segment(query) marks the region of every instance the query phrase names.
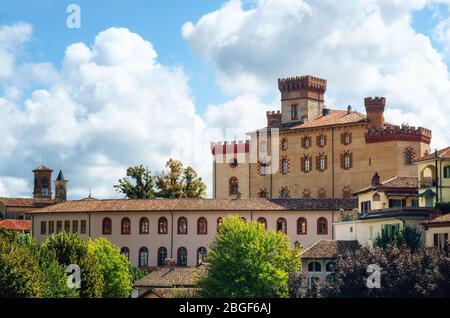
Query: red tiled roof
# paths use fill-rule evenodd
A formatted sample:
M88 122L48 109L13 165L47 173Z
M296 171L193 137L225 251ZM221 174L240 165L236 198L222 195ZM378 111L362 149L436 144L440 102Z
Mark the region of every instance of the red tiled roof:
M447 147L437 151L437 154L438 158L449 159L450 159L450 146L448 147ZM435 151L430 153L416 160L416 162L421 161L429 160L431 159L435 159L436 157Z
M427 222L428 223L432 223L430 224L437 223L446 223L450 222L450 214L445 214Z
M31 221L29 220L19 220L11 219L8 219L0 221L0 229L14 230L27 231L31 231Z
M0 203L7 207L34 207L34 199L30 198L0 198Z
M152 271L146 276L139 280L134 283L134 287L168 287L179 286L188 287L195 286L195 281L198 275L202 275L206 271L206 267L203 265L196 267L180 267L168 268L170 267L157 268Z
M346 210L350 210L358 206L355 199L259 199L238 199L234 200L230 199L130 199L90 200L68 201L36 210L29 213L49 213L72 212L121 212L144 211L250 211L329 211L342 209Z
M402 192L409 191L413 192L417 191L418 183L418 177L402 176L396 176L384 181L378 186L373 186L371 185L354 192L354 195L374 190L380 191L380 192L388 190L392 192L397 189Z
M301 124L295 125L290 128L291 130L296 129L310 128L323 126L340 125L362 122L367 118L364 114L356 112L352 112L348 113L347 111L337 110L330 110L328 114L306 122Z
M359 245L358 241L330 240L319 240L310 246L302 253L301 258L310 259L318 259L323 258L330 259L335 258L342 255L349 250L356 249Z

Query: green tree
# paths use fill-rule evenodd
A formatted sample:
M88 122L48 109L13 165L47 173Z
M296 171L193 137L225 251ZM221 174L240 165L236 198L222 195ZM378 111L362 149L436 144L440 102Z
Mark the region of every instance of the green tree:
M2 233L0 237L0 298L39 298L45 296L45 276L39 265L37 257L31 253L28 249L11 240L11 237Z
M220 297L231 298L238 297L249 298L272 297L287 297L289 293L289 274L298 270L299 266L299 251L292 249L288 240L284 234L271 231L266 231L264 227L256 222L246 222L237 216L230 216L224 220L215 239L211 244L209 252L206 258L207 266L206 274L199 278L198 285L201 290L201 296L208 297Z
M153 175L149 169L142 166L131 167L127 169L127 177L119 180L118 184L114 186L117 192L125 194L129 199L152 198L198 198L206 196L206 186L202 180L197 174L195 170L191 167L184 168L182 162L171 159L166 164L167 171L163 171L157 174Z
M326 297L343 297L347 298L358 297L406 297L410 298L419 297L450 297L450 292L448 282L450 282L449 274L450 260L437 250L423 247L414 252L407 246L398 247L393 245L388 245L384 248L376 247L372 249L366 246L340 257L332 272L333 284L325 285L320 294ZM380 266L381 288L367 288L366 281L369 275L366 270L371 263Z
M102 296L106 298L127 298L131 296L131 292L133 288L132 276L129 270L129 263L125 256L121 254L119 249L105 238L100 238L96 240L88 242L89 250L97 258L105 284Z
M130 263L129 264L129 271L132 278L132 281L133 283L142 278L149 274L148 273L147 271L139 268Z
M150 170L141 166L129 167L127 170L126 178L119 179L119 184L114 186L119 193L123 193L130 199L155 198L154 182L154 178L152 175ZM135 181L132 182L130 178Z
M421 241L421 232L415 227L411 226L407 224L401 228L399 227L390 233L386 230L382 231L381 235L377 236L374 241L374 245L383 248L389 245L401 246L406 245L411 249L415 251L420 247Z
M206 186L198 176L194 169L191 167L184 168L182 162L171 159L166 164L167 172L161 172L156 176L157 196L163 198L198 198L206 195Z
M47 249L49 253L54 253L55 256L59 264L65 268L71 264L77 264L81 270L81 288L79 292L80 297L89 298L102 297L104 286L103 276L100 270L100 264L96 257L89 251L87 243L82 240L78 234L74 234L62 232L51 236L42 244L43 248Z

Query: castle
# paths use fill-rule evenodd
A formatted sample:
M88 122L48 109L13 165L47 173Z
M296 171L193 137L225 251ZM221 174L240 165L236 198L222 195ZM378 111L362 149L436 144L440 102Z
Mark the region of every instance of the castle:
M386 101L385 97L368 97L364 99L366 114L354 111L350 105L344 110L329 109L325 106L324 97L327 86L326 80L311 76L278 79L278 87L281 94L281 111L267 112L267 127L248 133L250 140L212 143L213 167L213 198L350 198L353 191L365 187L376 171L382 180L397 176L417 176L417 168L412 164L414 160L430 153L431 130L424 128L405 125L399 126L385 122L384 115Z

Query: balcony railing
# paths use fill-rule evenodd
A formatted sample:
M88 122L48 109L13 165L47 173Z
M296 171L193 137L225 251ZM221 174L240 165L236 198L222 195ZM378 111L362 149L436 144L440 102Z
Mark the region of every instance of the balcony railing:
M420 186L421 188L425 188L436 187L437 183L437 180L435 180L430 177L425 177L420 180Z

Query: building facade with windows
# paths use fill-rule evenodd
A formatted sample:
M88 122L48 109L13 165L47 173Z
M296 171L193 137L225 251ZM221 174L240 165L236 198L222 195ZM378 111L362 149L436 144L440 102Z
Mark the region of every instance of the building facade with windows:
M431 220L429 220L421 224L424 226L426 234L426 246L438 248L447 254L447 257L450 257L449 253L450 223L450 214L446 214Z
M87 199L78 201L68 201L31 212L32 216L32 233L38 242L45 240L49 235L63 231L79 233L82 239L104 237L120 248L132 264L142 267L152 267L163 266L171 260L178 266L195 266L202 262L203 257L207 253L210 242L214 239L222 219L230 214L237 214L246 220L258 221L268 229L285 232L293 245L306 247L321 239L333 239L331 224L340 210L350 211L357 206L354 199L285 199L247 199L234 200L226 199L175 199L133 200L103 200Z
M310 76L279 79L277 84L281 94L281 111L267 113L267 127L248 133L250 140L239 142L216 142L211 144L213 159L213 197L218 198L255 198L259 197L276 198L349 198L355 190L363 188L377 170L381 179L388 179L394 176L417 176L417 171L412 162L430 152L431 131L425 128L405 125L399 126L384 122L384 112L386 101L384 97L369 97L364 100L365 114L354 111L351 106L344 110L328 109L324 103L324 95L327 85L326 80Z

